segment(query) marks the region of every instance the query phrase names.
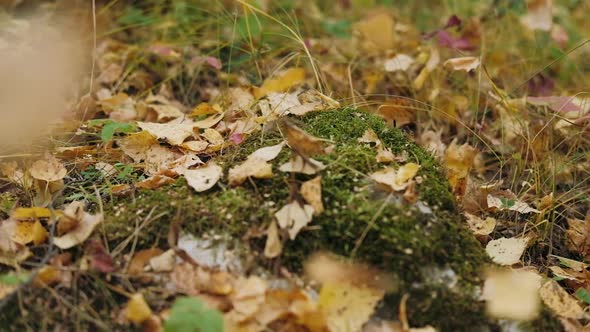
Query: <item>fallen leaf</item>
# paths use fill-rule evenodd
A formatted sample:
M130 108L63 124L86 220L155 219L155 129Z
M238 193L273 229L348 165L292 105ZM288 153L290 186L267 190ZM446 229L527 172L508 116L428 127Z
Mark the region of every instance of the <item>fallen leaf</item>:
M169 272L173 270L176 263L176 255L173 249L169 249L169 250L151 258L150 257L149 264L151 268L154 272Z
M272 171L272 166L268 162L277 157L285 143L281 142L279 144L258 149L250 155L248 156L247 160L243 163L230 169L228 173L229 182L232 187L243 183L249 177L264 179L271 178L273 174Z
M265 80L260 88L254 88L254 96L258 99L263 97L272 92L284 92L288 90L294 86L302 83L305 79L305 70L302 68L291 68L277 75L273 78L268 78Z
M188 123L178 123L172 122L164 123L142 122L137 122L138 127L159 139L167 142L172 145L179 145L183 143L185 139L195 134L194 133L194 124Z
M389 72L400 71L404 71L408 70L415 60L414 58L405 54L398 54L392 58L385 61L384 66L385 71Z
M176 181L172 178L164 175L153 175L146 179L135 184L136 188L149 189L156 189L160 187L165 185L174 183Z
M237 280L235 287L235 291L231 298L234 316L238 322L242 322L253 317L258 311L264 303L266 293L268 286L264 280L256 276L252 276L247 279L243 277Z
M125 310L127 319L132 322L136 324L140 324L146 320L152 315L152 311L141 293L137 293L132 295L127 303Z
M465 213L470 230L476 235L486 236L492 233L496 225L496 219L489 217L488 216L485 220L475 215L469 213Z
M393 48L395 44L394 28L395 22L392 16L387 13L379 13L354 24L353 28L359 36L359 39L365 49L369 51L376 51L380 52L389 50Z
M584 311L575 298L569 294L554 280L549 280L540 287L539 294L544 304L552 310L557 315L566 318L578 319L584 317Z
M348 283L338 283L328 282L323 284L319 296L318 302L321 310L324 314L330 331L361 331L362 326L367 322L372 315L378 302L384 297L384 291L373 289L367 287L355 286Z
M282 250L282 244L279 236L278 229L276 222L272 221L267 231L267 238L264 251L264 256L267 258L273 258L277 257L281 254Z
M466 191L467 181L468 175L473 165L477 153L476 149L472 147L468 144L458 145L453 141L445 152L444 161L444 166L448 169L447 176L453 189L453 193L458 196L463 196Z
M202 192L207 190L213 187L219 180L223 174L223 169L214 162L210 160L208 163L196 169L188 169L183 171L182 174L185 178L190 186L197 192Z
M531 271L513 270L495 270L489 271L485 280L482 297L486 302L487 312L493 317L501 319L508 319L522 321L530 321L538 316L541 308L538 290L541 285L541 276Z
M325 169L325 165L319 161L309 158L305 159L296 153L286 164L280 165L279 170L283 172L301 173L303 174L312 175L324 169Z
M325 210L323 205L322 198L321 175L314 178L303 183L300 189L300 193L307 203L308 203L313 207L314 211L314 215L319 215Z
M487 194L487 202L488 208L495 208L501 211L506 210L515 211L521 213L540 213L540 211L536 209L532 208L526 203L515 199L500 197L493 196L492 194Z
M527 3L527 13L520 18L521 23L526 27L531 30L550 31L552 26L553 16L553 9L552 0L528 0Z
M582 220L573 218L567 218L568 229L566 231L567 237L566 244L569 251L580 254L585 258L589 253L590 249L590 245L588 236L590 235L590 214L586 220Z
M222 135L216 130L211 128L206 128L208 129L205 129L202 135L206 140L214 146L218 146L223 144L225 141Z
M387 167L371 174L370 177L374 180L379 183L387 186L395 191L399 191L403 190L407 188L411 179L416 175L420 167L417 163L408 163L396 169L391 167Z
M282 118L279 123L279 127L284 135L289 146L298 154L303 157L310 157L319 154L328 154L332 147L324 147L324 140L313 136L309 134L295 124L294 121L287 118Z
M127 271L128 275L134 276L138 275L144 272L144 269L148 263L149 263L150 259L163 253L162 249L156 248L148 249L141 250L135 253L129 264Z
M463 70L467 72L468 72L475 69L479 67L480 63L480 59L477 57L460 57L458 58L453 58L446 61L445 60L444 66L450 66L452 70L458 71L459 70Z
M218 104L212 105L208 103L203 102L193 108L192 113L191 111L190 116L194 117L198 117L198 116L215 114L222 113L222 109L221 108Z
M296 201L292 201L292 202L284 206L278 211L274 214L277 220L279 225L282 229L287 229L290 239L294 240L297 234L299 233L301 229L311 222L314 210L312 206L306 204L302 206L301 204Z
M159 145L158 141L153 135L146 131L142 131L140 132L129 135L118 141L118 145L120 146L122 151L128 156L136 162L139 162L146 159L146 155L150 148L155 145Z
M27 219L50 218L53 216L59 216L61 213L61 211L53 211L47 208L41 207L34 207L26 208L20 207L13 210L11 214L11 218L15 220Z
M44 181L48 182L52 182L61 180L67 175L67 171L63 164L57 159L51 155L47 155L44 160L39 160L33 163L29 171L30 175L35 179Z
M61 274L59 270L54 266L46 265L39 269L33 281L33 284L39 287L43 287L51 285L56 283L61 280Z
M500 265L512 265L520 262L520 258L526 249L530 239L527 236L522 238L501 238L490 241L486 246L486 252L491 259L496 263Z
M63 218L75 221L75 227L71 229L65 234L59 237L54 237L53 242L55 245L61 249L68 249L77 245L85 241L91 234L96 226L103 221L103 217L101 213L94 215L90 214L84 211L84 203L79 201L70 203L65 209L64 215L60 220Z

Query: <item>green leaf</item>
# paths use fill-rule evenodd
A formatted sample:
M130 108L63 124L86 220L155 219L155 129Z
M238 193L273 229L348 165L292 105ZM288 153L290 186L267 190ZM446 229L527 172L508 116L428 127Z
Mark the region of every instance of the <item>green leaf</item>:
M105 124L102 129L100 136L103 142L108 142L112 140L116 132L123 133L127 133L135 131L136 129L135 125L128 123L111 122Z
M13 286L21 284L25 282L29 279L30 275L27 273L8 273L0 275L0 284L9 285L9 286Z
M509 208L515 205L516 201L512 199L508 199L500 197L500 200L503 206L507 208Z
M322 26L325 31L329 34L335 37L340 38L346 38L350 37L351 23L347 20L340 20L336 21L326 21L322 22Z
M216 310L207 308L200 299L192 297L181 297L176 300L172 307L168 320L166 320L164 328L165 332L223 332L223 318L220 312Z
M577 297L587 304L590 304L590 292L589 292L584 288L579 288L575 293Z

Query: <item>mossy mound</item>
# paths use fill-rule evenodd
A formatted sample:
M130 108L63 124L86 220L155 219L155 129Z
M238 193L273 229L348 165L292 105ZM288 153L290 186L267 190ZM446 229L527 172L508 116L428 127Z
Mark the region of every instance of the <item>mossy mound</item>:
M380 119L366 113L348 109L344 110L314 113L301 119L301 125L310 134L330 140L336 145L333 153L316 157L328 167L322 171L322 193L325 211L313 219L310 229L300 233L294 241L287 241L280 259L280 264L299 272L302 263L309 254L321 250L326 250L349 257L362 234L367 234L355 253L356 258L397 275L400 282L400 293L388 295L381 311L395 317L402 294L409 293L409 321L415 326L430 324L445 330L465 330L477 325L487 325L481 303L475 300L482 265L488 261L480 245L465 227L456 207L442 168L430 154L413 143L399 130L389 127ZM106 225L111 239L118 234L124 239L135 226L129 222L129 214L148 207L157 206L155 213L163 212L168 213L143 233L139 243L148 246L155 244L154 233L164 240L169 219L181 217L184 230L197 235L206 232L222 232L240 238L251 228L266 228L278 208L287 203L291 189L314 176L296 175L279 172L278 167L289 159L291 151L284 149L273 162L275 176L269 180L254 180L236 188L226 187L223 183L205 194L196 194L182 181L165 189L141 192L137 196L115 204L115 217ZM407 204L399 197L392 197L376 189L367 175L385 166L375 161L376 149L357 140L369 128L373 129L386 146L396 155L407 154L409 162L421 164L419 174L424 180L418 187L419 204ZM216 160L226 170L244 161L249 154L259 148L279 143L283 138L277 133L253 136L239 146L224 153ZM250 240L251 255L255 255L259 264L270 266L270 262L261 255L265 239Z
M333 153L315 157L327 166L322 172L322 195L325 211L314 218L309 227L298 234L294 241L287 241L278 262L263 257L264 237L249 239L247 256L253 257L256 266L271 268L278 263L295 272L300 272L304 260L312 253L322 250L349 257L354 253L355 258L396 275L399 281L398 291L387 295L379 310L381 317L396 318L401 297L408 293L408 318L412 326L432 325L443 331L495 330L498 326L484 315L483 302L477 301L483 266L490 263L481 246L466 227L451 193L442 168L429 153L410 141L403 132L388 126L379 118L357 110L345 109L310 114L300 119L302 128L311 134L331 141L336 145ZM106 218L103 230L107 235L111 248L115 248L135 230L137 225L149 215L158 217L146 224L138 234L136 250L155 246L165 248L169 225L173 222L180 222L183 230L198 236L206 233L225 234L230 238L242 239L249 230L267 228L277 210L288 202L291 192L303 182L315 176L284 173L277 168L289 159L292 152L286 147L273 162L273 179L248 181L240 187L231 188L223 180L206 193L196 193L181 179L174 184L157 190L142 190L124 198L116 198L105 207ZM375 161L376 149L357 140L369 128L374 130L382 141L396 155L407 154L407 162L417 162L421 167L418 174L424 179L417 187L419 199L415 204L405 203L400 194L392 196L377 189L368 175L384 167ZM224 152L216 161L226 170L244 161L255 149L276 144L284 139L276 132L252 136L245 142ZM556 330L555 321L545 315L530 329L539 331ZM363 233L363 242L356 247Z

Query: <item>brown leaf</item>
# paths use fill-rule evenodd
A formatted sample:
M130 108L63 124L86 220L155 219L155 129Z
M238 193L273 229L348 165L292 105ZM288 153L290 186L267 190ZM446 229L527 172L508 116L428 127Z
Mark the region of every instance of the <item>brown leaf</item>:
M324 154L329 153L331 147L324 147L324 140L313 136L307 133L296 125L294 121L287 118L283 118L279 120L279 126L289 146L297 153L304 158L319 154Z
M323 205L322 198L321 175L314 178L303 183L300 190L302 196L308 204L309 203L313 208L314 210L314 215L319 215L325 210Z

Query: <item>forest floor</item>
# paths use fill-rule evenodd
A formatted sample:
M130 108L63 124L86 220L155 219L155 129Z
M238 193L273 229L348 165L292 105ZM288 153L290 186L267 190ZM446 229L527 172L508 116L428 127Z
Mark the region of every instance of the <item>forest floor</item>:
M311 214L322 210L321 176L306 182L291 203L280 208L262 202L261 209L278 210L264 228L247 228L236 242L251 238L262 243L260 257L271 262L264 272L234 268L244 261L227 259L226 247L211 249L211 243L224 235L197 228L200 238L190 237L180 221L188 208L168 202L170 192L196 196L216 188L250 186L274 176L270 163L287 145L301 157L287 166L313 176L320 168L310 156L328 151L327 143L300 130L301 123L287 118L337 109L358 109L380 117L426 150L443 166L452 192L468 228L496 267L480 272L492 291L484 298L489 317L517 321L532 320L547 307L567 331L589 331L590 281L590 99L587 90L590 81L589 2L572 0L406 1L369 0L277 1L29 1L0 5L0 73L7 82L0 83L0 132L0 303L3 311L16 310L15 326L32 329L139 328L150 331L219 331L223 329L322 331L344 326L353 331L432 331L430 325L409 327L405 296L401 299L397 320L371 320L388 286L348 287L351 295L335 300L329 294L343 294L339 284L321 283L340 274L352 279L384 272L359 262L319 253L308 260L305 279L280 264L287 243L303 230L314 231ZM367 130L361 141L375 148L374 170L390 163L392 191L401 191L404 201L415 202L421 179L411 156L386 149L375 133ZM259 135L272 135L277 129L288 137L235 161L223 154ZM227 207L247 197L227 195L211 203L229 219L241 212ZM291 292L276 292L277 275L297 286ZM166 214L172 222L157 234L150 225ZM210 267L194 261L196 256L208 256ZM35 310L54 312L45 319L36 318ZM187 289L187 274L199 281ZM377 172L363 176L383 183ZM92 296L104 297L98 310ZM113 226L114 220L128 222L125 227ZM76 317L66 324L56 317ZM171 213L156 208L169 204ZM139 201L153 204L136 208Z

